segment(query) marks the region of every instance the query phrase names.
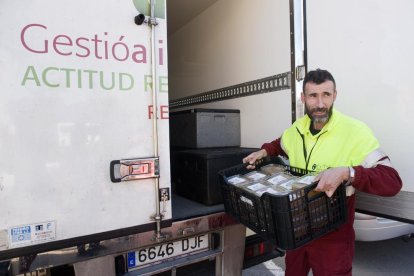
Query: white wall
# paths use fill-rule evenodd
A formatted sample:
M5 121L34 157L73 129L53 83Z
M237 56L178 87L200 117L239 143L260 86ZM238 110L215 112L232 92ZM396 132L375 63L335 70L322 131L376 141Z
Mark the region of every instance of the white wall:
M290 71L289 5L288 1L274 0L251 1L247 0L220 0L176 32L169 36L169 88L170 100L205 92L220 88ZM207 104L198 107L241 109L242 146L259 147L262 143L278 137L291 122L290 101L290 91L285 90L259 95Z
M385 1L360 1L356 0L346 1L315 0L308 3L308 48L309 68L321 67L330 70L336 79L338 88L338 97L336 103L338 109L365 122L372 128L379 140L383 149L388 153L394 165L401 174L404 184L403 189L414 191L414 171L412 167L414 132L414 110L413 106L414 102L412 68L414 41L412 34L414 2L409 0Z

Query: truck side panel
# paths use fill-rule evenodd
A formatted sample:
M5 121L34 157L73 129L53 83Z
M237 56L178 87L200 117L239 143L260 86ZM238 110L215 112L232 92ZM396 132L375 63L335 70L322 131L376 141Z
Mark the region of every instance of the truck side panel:
M114 160L154 156L152 124L151 66L150 28L146 25L138 26L134 24L134 18L139 12L133 1L72 1L65 3L61 1L5 1L0 3L0 88L0 140L0 241L0 251L35 244L68 239L152 223L151 216L155 214L155 198L158 193L154 187L154 179L148 179L111 183L109 163ZM156 33L159 107L161 187L169 188L168 97L167 81L166 26L165 18L159 18L159 25ZM172 218L169 200L164 213L165 219Z

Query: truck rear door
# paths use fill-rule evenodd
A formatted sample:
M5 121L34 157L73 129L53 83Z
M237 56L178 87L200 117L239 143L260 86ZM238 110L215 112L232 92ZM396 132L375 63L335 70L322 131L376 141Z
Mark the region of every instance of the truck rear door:
M168 108L165 1L160 1L156 11L158 26L155 34L157 83L158 109L158 134L153 132L153 112L151 56L151 29L146 26L137 26L133 19L138 13L149 14L148 1L71 1L63 5L61 1L19 1L5 0L0 3L0 96L0 205L0 256L5 257L17 256L23 252L37 252L42 244L48 243L47 249L73 245L93 239L108 238L139 231L154 229L154 222L152 218L156 212L156 198L159 194L154 185L159 168L160 188L169 189ZM161 204L161 213L167 221L171 218L170 200ZM158 138L159 166L155 155L154 142ZM133 180L116 182L111 181L111 173L115 180Z

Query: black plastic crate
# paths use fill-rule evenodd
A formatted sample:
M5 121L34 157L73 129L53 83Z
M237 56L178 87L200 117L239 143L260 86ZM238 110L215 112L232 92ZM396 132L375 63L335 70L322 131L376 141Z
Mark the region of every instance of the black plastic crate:
M325 193L315 192L316 183L283 195L277 195L266 193L259 197L227 182L227 178L239 174L245 174L251 171L246 169L245 165L239 165L220 171L220 180L225 208L225 210L240 222L264 238L275 242L277 246L283 249L294 249L299 247L310 241L322 236L344 224L347 217L346 197L345 186L341 184L330 199ZM286 166L288 172L296 176L301 176L308 172L297 168ZM266 160L256 167L256 169L268 164L274 163L281 164L281 162L276 158Z

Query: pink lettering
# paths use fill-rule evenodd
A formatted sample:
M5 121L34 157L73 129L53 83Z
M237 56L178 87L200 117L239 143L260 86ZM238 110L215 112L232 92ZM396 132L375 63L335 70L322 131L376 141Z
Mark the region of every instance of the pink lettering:
M61 55L67 56L72 54L72 52L71 51L67 52L63 52L60 50L58 48L59 45L66 46L73 46L71 38L66 35L58 35L54 38L53 43L53 47L56 52Z
M121 62L127 61L147 64L147 50L145 46L140 44L131 44L127 43L128 39L123 35L118 37L110 36L107 31L102 34L95 34L89 37L87 36L74 37L68 34L58 34L56 35L43 32L48 31L48 27L44 25L33 23L23 27L20 34L21 43L25 49L33 53L43 54L47 53L65 56L74 56L82 58L94 58L99 60L103 59L108 60L115 60ZM162 40L159 40L160 46L158 53L159 55L159 64L164 65L164 53L162 47ZM47 34L47 38L40 40L38 37L45 37ZM49 43L51 43L51 47L49 53ZM42 30L41 36L37 33Z
M85 52L84 54L76 53L76 56L81 57L88 57L90 55L90 51L89 48L82 44L83 41L87 42L85 43L89 42L89 39L84 37L80 37L76 39L76 45L80 48L84 50Z
M168 105L160 105L158 109L157 110L161 114L158 114L157 119L159 118L162 119L169 119L169 109ZM148 119L152 119L154 114L153 105L148 105Z
M38 53L47 53L48 51L48 42L49 41L45 40L43 45L44 45L43 49L37 50L31 48L27 45L25 36L28 29L32 27L40 27L44 29L47 29L47 27L43 25L39 24L29 24L22 29L20 38L21 38L22 45L28 50L31 52Z

